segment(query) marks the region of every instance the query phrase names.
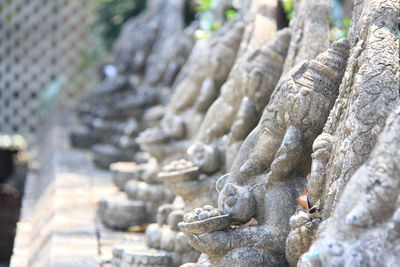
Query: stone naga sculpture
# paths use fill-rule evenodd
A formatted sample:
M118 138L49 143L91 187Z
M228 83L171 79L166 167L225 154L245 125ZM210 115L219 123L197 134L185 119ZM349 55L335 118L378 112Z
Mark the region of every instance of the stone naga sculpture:
M391 1L373 0L364 2L356 1L349 36L352 47L347 68L340 88L338 98L329 116L322 135L317 138L314 144L314 149L312 167L308 180L308 198L311 208L320 214L316 219L314 214L301 212L292 219L294 227L287 244L287 258L294 266L301 255L307 251L314 240L324 232L326 219L330 217L349 179L367 159L383 127L388 114L393 107L398 101L399 94L398 89L399 80L398 67L399 48L396 30L398 19L399 5ZM321 218L324 223L320 224Z
M313 141L322 129L329 112L333 105L338 92L339 85L344 72L349 48L347 40L344 39L333 43L328 51L319 55L315 60L306 61L296 67L281 78L257 126L245 140L232 167L228 180L219 196L218 204L221 209L231 216L233 224L241 225L240 228L229 231L206 232L202 234L188 234L190 244L208 256L208 262L215 266L285 266L285 242L289 229L289 219L296 209L295 199L304 186L306 174L310 159L306 156L310 149ZM249 222L252 218L256 218L256 222Z
M226 79L233 64L240 42L243 30L243 23L237 22L232 25L228 25L224 27L209 40L198 40L188 61L189 69L185 70L186 76L178 84L167 108L166 113L161 122L159 127L151 128L141 133L137 139L141 149L149 153L161 162L167 156L185 151L187 147L187 140L190 140L196 133L206 111L218 95L220 87Z
M310 250L302 259L299 266L350 266L354 267L369 266L397 266L400 253L400 171L398 163L400 156L400 104L388 119L386 125L373 150L368 161L356 171L349 181L322 235L312 246Z

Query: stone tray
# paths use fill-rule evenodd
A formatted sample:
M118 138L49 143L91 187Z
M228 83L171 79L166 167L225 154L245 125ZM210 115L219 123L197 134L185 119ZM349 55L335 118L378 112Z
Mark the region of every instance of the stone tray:
M192 167L175 171L164 172L160 172L158 176L160 180L160 181L165 182L175 183L180 182L196 180L198 178L199 172L199 167L195 166Z
M227 215L222 215L206 219L199 221L189 223L181 222L178 225L179 228L183 233L188 234L201 234L206 232L210 232L227 229L226 228L230 226L231 221L231 217L228 213Z

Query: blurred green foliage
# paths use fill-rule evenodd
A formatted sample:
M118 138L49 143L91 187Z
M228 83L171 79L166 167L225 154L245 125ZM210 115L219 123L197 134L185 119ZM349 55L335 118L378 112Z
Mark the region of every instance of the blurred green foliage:
M343 6L344 4L344 0L334 0L331 2L330 19L330 40L334 41L342 38L346 38L348 35L351 21L351 17L346 17Z
M331 2L330 19L330 40L336 40L347 37L349 31L351 19L350 17L344 17L343 6L343 0L334 0ZM293 15L295 0L280 0L282 4L285 13L288 20L292 19Z
M129 19L139 14L146 6L146 0L90 0L95 2L96 8L96 14L95 19L93 25L93 30L95 34L97 34L102 44L107 51L109 51L115 41L118 37L124 23Z
M199 0L196 9L200 27L200 29L196 31L196 37L199 39L208 39L212 33L219 29L222 25L223 21L219 21L215 16L213 12L217 5L220 0ZM237 11L232 8L224 10L224 19L229 21L235 19L237 16Z
M233 9L227 9L229 10L225 10L224 14L225 16L228 21L233 20L237 18L237 11Z
M291 19L293 15L294 5L294 0L281 0L286 16L289 21Z

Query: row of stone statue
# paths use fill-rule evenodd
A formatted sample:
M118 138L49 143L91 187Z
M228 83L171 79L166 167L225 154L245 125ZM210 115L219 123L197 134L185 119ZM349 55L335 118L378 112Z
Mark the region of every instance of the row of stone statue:
M329 43L329 0L296 0L293 17L288 28L276 29L277 0L240 0L238 19L224 23L209 39L195 40L197 21L184 28L183 12L185 0L149 0L147 10L127 23L114 47L111 64L99 89L80 102L78 116L83 128L72 131L71 140L74 145L91 149L96 164L112 171L115 185L122 191L114 197L100 201L98 213L102 222L110 228L125 230L132 226L150 224L146 231L147 248L139 251L125 244L115 247L113 265L118 266L298 266L395 266L400 258L400 165L399 45L398 28L400 7L397 0L355 0L353 14L348 38ZM221 1L215 12L221 12L229 1Z

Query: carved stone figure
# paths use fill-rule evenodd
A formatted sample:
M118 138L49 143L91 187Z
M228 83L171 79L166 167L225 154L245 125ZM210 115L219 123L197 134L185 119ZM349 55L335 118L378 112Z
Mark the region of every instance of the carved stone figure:
M242 23L238 22L231 25L227 25L218 32L209 40L198 40L188 61L188 65L191 69L186 70L186 77L180 81L176 88L167 108L166 113L161 122L159 127L151 128L141 133L137 139L141 149L149 153L161 162L170 154L181 153L186 150L188 141L196 134L204 115L208 108L219 94L219 89L226 79L233 64L241 39L243 28Z
M168 168L184 160L174 161L164 169L160 175L166 186L173 194L180 196L185 200L185 209L189 210L207 203L211 203L213 199L217 200L217 193L215 189L215 183L218 177L227 170L224 165L226 155L233 158L237 151L233 149L228 150L228 146L233 146L237 149L247 135L254 127L263 107L268 101L270 95L280 76L286 51L290 37L290 31L286 29L278 33L276 38L259 49L250 51L238 59L227 81L222 87L222 91L220 96L207 111L205 118L201 125L198 136L194 144L188 150L188 157L192 160L186 163L197 168L191 175L190 179L187 179L188 168L179 166ZM223 144L223 136L228 137L227 143Z
M340 82L344 72L349 48L347 40L344 39L333 43L328 51L319 55L316 60L305 61L286 74L279 82L257 126L245 140L232 167L228 180L219 196L218 204L222 211L231 215L232 223L241 227L228 231L207 232L200 234L188 234L190 244L208 256L208 262L215 266L286 266L285 253L285 242L289 229L289 219L296 209L295 199L304 186L310 158L306 156L309 152L313 141L320 132L337 95ZM256 220L251 222L252 217Z
M301 255L308 250L313 241L324 232L326 219L330 217L349 179L368 158L384 125L387 115L398 100L398 86L399 82L398 65L398 39L396 31L398 20L399 5L391 1L371 0L366 2L356 1L349 37L352 48L347 68L339 92L339 96L324 128L323 134L316 139L313 146L314 152L311 172L308 178L308 199L313 212L317 211L319 215L303 213L301 216L297 215L292 219L304 217L301 223L299 220L297 229L302 229L301 233L290 235L287 244L287 258L294 266ZM299 231L293 228L293 232Z

